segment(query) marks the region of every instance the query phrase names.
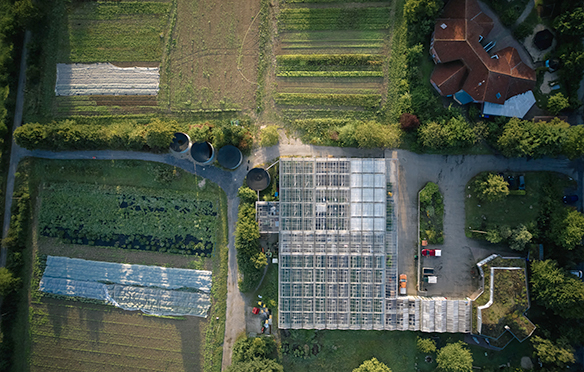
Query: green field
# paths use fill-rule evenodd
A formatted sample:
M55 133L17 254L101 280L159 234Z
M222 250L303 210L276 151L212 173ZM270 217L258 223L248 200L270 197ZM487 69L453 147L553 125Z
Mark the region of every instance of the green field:
M164 43L164 37L168 24L168 17L171 4L167 2L148 2L144 1L130 2L99 2L74 2L70 5L68 21L68 45L64 45L68 52L68 58L59 62L132 62L161 61Z

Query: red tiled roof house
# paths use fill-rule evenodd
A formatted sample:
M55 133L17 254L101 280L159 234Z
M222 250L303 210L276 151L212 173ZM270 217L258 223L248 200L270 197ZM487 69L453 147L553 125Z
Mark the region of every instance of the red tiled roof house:
M534 88L536 78L534 70L524 63L515 48L508 47L498 51L491 57L480 42L489 34L493 27L493 20L482 12L476 0L450 0L445 7L441 16L436 23L430 46L430 52L436 65L431 76L431 83L442 96L451 96L462 105L471 102L481 103L486 102L502 105L511 97L530 91Z

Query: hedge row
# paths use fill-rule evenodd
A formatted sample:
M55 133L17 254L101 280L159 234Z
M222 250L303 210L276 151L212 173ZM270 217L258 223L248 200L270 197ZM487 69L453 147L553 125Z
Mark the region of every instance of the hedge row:
M176 131L187 132L193 141L208 141L219 147L228 144L232 144L240 148L245 153L251 148L252 135L246 127L239 125L233 125L227 120L207 122L200 124L180 124L173 120L163 120L155 118L146 123L138 119L129 119L115 120L111 123L81 119L77 120L66 120L44 124L32 123L24 125L15 130L14 135L17 144L30 150L51 150L55 151L80 150L102 150L106 149L115 150L150 151L158 152L167 150Z
M240 202L235 234L235 246L237 253L238 268L243 278L238 282L239 288L242 292L248 292L254 290L258 285L262 276L263 269L267 263L266 255L261 252L259 242L260 234L255 212L255 202L257 197L255 191L251 190L245 184L238 190L238 195Z
M376 109L379 107L381 100L381 95L377 94L332 94L288 93L277 93L274 98L276 103L280 105L311 105L334 106L359 106L368 109Z

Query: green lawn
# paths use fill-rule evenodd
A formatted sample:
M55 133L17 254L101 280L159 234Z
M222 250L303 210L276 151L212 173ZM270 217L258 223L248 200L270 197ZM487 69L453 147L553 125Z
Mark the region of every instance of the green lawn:
M510 195L499 201L482 203L471 192L469 187L474 182L474 178L468 183L465 193L466 233L470 238L472 234L470 230L477 230L484 231L488 225L507 225L513 228L521 224L525 224L535 221L540 214L539 203L540 199L544 196L545 175L551 172L525 172L526 195L522 196L516 195ZM575 186L575 181L570 181L567 176L557 173L553 173L555 181L558 190ZM562 197L558 194L558 200Z
M425 354L419 353L416 347L416 337L429 337L430 334L416 332L388 331L318 331L299 330L292 331L289 337L282 338L282 343L286 343L291 347L308 345L309 351L318 343L320 350L317 356L312 356L308 358L294 357L289 354L284 354L283 359L284 370L288 372L323 371L350 371L357 367L364 361L374 357L387 365L394 372L407 372L415 370L416 363L420 371L434 371L436 367L436 362L428 363L424 361ZM496 352L478 347L468 346L473 355L473 366L488 367L492 370L502 364L510 363L519 368L521 356L531 356L532 352L530 343L513 341L504 350ZM464 340L464 334L438 334L440 339L437 346L442 347L449 343Z

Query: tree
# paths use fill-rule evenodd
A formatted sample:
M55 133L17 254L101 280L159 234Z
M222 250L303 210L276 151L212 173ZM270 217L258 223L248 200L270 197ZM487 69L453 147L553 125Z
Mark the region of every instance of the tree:
M575 363L574 350L570 345L567 339L562 337L557 340L555 344L551 341L547 339L544 339L538 336L534 336L531 340L536 354L543 364L551 364L561 368L563 368L568 364Z
M418 336L417 339L417 347L420 352L426 354L428 354L436 352L436 344L434 340L429 338L422 338Z
M565 35L577 37L579 38L584 37L584 10L582 7L578 7L571 12L566 12L559 15L554 21L554 26L559 33Z
M255 268L259 270L260 269L264 268L267 264L267 258L265 254L266 253L260 252L255 256L251 257L251 261L253 262Z
M379 362L375 357L370 360L365 361L358 367L353 370L353 372L391 372L391 369L385 365L386 364Z
M447 372L467 372L472 370L473 357L470 351L464 347L466 344L460 341L458 342L449 344L438 351L437 358L438 369Z
M508 183L504 179L502 176L492 173L487 173L478 177L474 183L474 192L479 200L483 202L493 202L505 198L509 193Z
M252 338L244 338L237 340L233 348L232 361L235 362L243 362L252 360L258 358L269 358L276 350L276 346L275 342L272 338L262 337L254 337Z
M0 296L4 296L11 292L17 286L19 282L19 278L15 278L10 270L4 267L0 268Z
M278 144L279 140L278 128L277 127L272 125L273 126L268 126L262 129L261 132L261 137L260 142L262 147L268 147L273 146Z
M415 23L427 19L431 19L435 18L438 14L440 10L442 2L438 0L407 0L404 6L404 17L408 23Z
M565 318L584 318L584 314L581 310L584 303L584 284L558 267L556 262L551 260L533 262L531 268L532 273L531 278L532 292L535 298L540 304L553 311L558 315Z
M584 126L580 125L569 127L568 134L563 150L563 153L571 159L574 159L583 155L584 153Z
M237 340L233 348L232 365L225 371L234 372L283 372L283 366L276 361L272 359L276 350L276 345L273 339L264 337L256 337L254 338L244 338Z
M561 93L557 93L557 94L550 96L548 100L547 108L549 112L553 115L556 115L561 111L569 107L570 105L568 98L567 98Z
M448 148L464 148L469 146L476 142L476 135L472 129L463 117L457 116L445 121L438 123L434 121L430 122L418 129L420 143L425 147L436 150Z
M432 201L432 199L435 194L439 193L439 189L438 185L432 182L428 182L425 186L420 192L419 194L420 204L424 205L426 204L430 204Z
M550 220L550 237L560 246L568 250L574 250L576 246L580 245L584 236L584 216L576 210L563 210L562 213L557 213L552 216Z
M556 156L562 153L564 144L568 137L568 129L570 125L557 118L548 123L544 122L540 122L524 121L517 118L512 118L505 125L502 133L497 142L498 147L505 156L510 157L529 157Z
M413 131L419 128L420 124L420 122L417 116L409 113L403 113L400 118L400 123L402 130L407 131Z
M514 230L510 238L510 249L521 251L525 249L525 245L530 242L532 238L532 234L528 231L527 227L521 224Z
M241 202L249 204L254 204L257 199L257 193L253 190L246 186L248 185L242 185L238 190L238 192L237 196L241 199Z

